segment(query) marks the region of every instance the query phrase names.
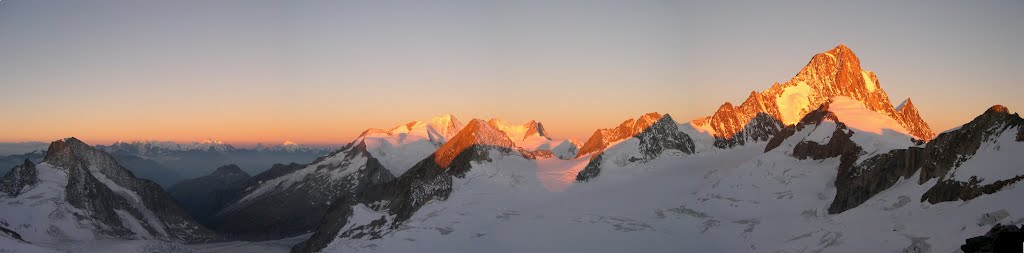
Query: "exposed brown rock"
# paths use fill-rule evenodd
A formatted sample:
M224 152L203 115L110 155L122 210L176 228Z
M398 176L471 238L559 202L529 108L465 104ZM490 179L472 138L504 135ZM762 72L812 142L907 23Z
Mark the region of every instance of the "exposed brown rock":
M930 128L921 118L916 109L911 105L898 112L893 107L886 93L880 86L876 76L872 73L861 69L860 61L852 50L842 44L826 52L816 54L798 74L786 83L776 83L763 92L753 92L740 106L736 107L729 103L723 104L713 115L697 119L691 122L696 126L709 127L715 131L714 138L729 139L739 133L747 123L759 113L763 113L782 121L782 115L779 110L778 101L787 87L797 86L801 83L808 85L811 93L808 98L810 105L819 105L837 96L845 96L863 102L866 108L886 115L894 119L910 131L915 138L927 141L935 137ZM815 107L808 107L802 113L813 111Z
M515 149L515 145L508 137L505 133L492 127L482 120L474 119L457 134L439 148L435 153L435 160L441 168L447 168L454 158L468 148L474 145L480 145L500 147Z
M678 124L672 119L670 115L666 114L642 131L634 135L626 138L637 138L639 142L638 146L640 157L631 157L627 160L631 162L645 162L655 158L666 150L670 149L677 150L685 154L693 154L695 147L693 141L689 136L678 130ZM602 150L592 157L584 169L577 174L576 180L580 182L588 181L600 174L602 162L604 158L604 151Z
M662 118L662 115L655 112L651 112L641 116L639 119L630 119L625 121L615 128L599 129L584 143L576 157L577 158L593 153L601 151L608 147L610 143L632 137L638 134L649 127Z
M919 139L926 140L931 140L935 135L930 128L930 127L921 117L918 111L910 99L909 97L896 112L898 122L914 136Z

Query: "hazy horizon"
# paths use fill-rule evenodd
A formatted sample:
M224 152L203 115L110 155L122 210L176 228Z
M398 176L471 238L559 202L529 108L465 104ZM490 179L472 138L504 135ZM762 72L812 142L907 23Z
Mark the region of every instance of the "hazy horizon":
M2 1L0 5L0 109L0 117L9 119L0 132L0 142L49 141L73 136L92 144L107 144L121 140L162 140L188 143L213 137L238 146L291 141L313 145L345 144L367 128L386 128L451 112L464 123L473 118L499 118L515 123L537 120L555 137L586 139L596 129L612 127L648 112L670 113L680 123L711 114L724 102L741 103L751 91L765 91L775 82L786 82L816 54L845 43L859 56L863 68L874 72L895 106L909 96L936 133L964 124L996 103L1019 111L1024 87L1015 73L1023 67L1024 50L1017 50L1024 34L1016 25L1024 23L1024 1L807 3L801 2L695 3L671 1L487 1L447 1L431 3L409 1L335 2L218 1L130 2L108 1L72 2Z

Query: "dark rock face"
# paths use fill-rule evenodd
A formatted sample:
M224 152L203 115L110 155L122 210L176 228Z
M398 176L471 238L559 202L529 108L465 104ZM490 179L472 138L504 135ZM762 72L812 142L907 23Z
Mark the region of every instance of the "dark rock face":
M747 143L762 142L768 141L773 137L779 133L784 126L782 122L765 113L759 113L745 125L743 129L735 133L731 138L715 137L714 146L718 148L732 148L738 146L746 145Z
M489 153L494 150L507 154L517 154L518 151L505 147L481 145L472 145L457 155L447 167L440 166L433 155L422 160L397 179L388 183L375 185L357 194L338 199L323 218L323 222L309 239L293 247L291 252L318 252L338 237L351 238L378 238L385 233L387 229L396 229L426 203L432 200L445 201L452 192L452 184L455 177L463 178L471 167L471 162L490 161ZM345 231L341 230L348 225L348 220L352 213L352 205L364 204L371 209L388 213L395 218L389 222L385 216L370 223L357 226Z
M773 137L768 142L765 149L765 152L770 151L780 146L784 141L792 136L797 132L802 130L807 127L816 127L820 125L820 123L827 119L836 122L840 122L836 115L828 111L830 101L823 104L817 109L808 113L797 123L793 125L784 127ZM822 157L834 157L839 154L833 154L829 156L826 155ZM845 125L841 128L845 129Z
M371 186L392 181L394 177L383 165L366 150L366 144L361 142L356 146L351 145L333 154L343 156L341 163L319 163L331 156L326 156L309 165L299 167L291 166L276 167L250 179L242 186L242 191L237 196L242 199L264 184L272 182L274 178L286 176L296 176L294 172L306 169L316 171L297 179L298 183L249 199L234 201L212 218L211 227L227 236L245 240L268 240L300 235L311 231L317 227L334 200L360 192ZM335 181L329 174L343 170L356 170ZM365 157L365 164L352 163L361 157Z
M220 167L209 175L203 177L186 180L174 185L168 190L171 195L182 204L182 207L188 211L198 222L205 224L210 224L211 218L226 205L237 198L243 184L251 176L240 169L237 165L232 164Z
M637 119L630 119L625 121L615 128L599 129L581 146L576 157L577 158L593 153L600 152L607 148L610 143L621 140L633 137L637 135L644 130L649 128L658 121L664 117L660 114L652 112L644 115Z
M845 167L852 166L863 150L855 143L850 139L855 133L849 130L843 123L839 123L833 133L828 143L823 145L812 141L800 141L793 149L793 156L799 159L813 159L817 160L835 157L840 157L841 167Z
M1019 228L1013 225L1006 225L996 224L985 235L967 239L965 243L959 248L965 253L980 253L1003 252L1022 252L1024 243L1024 224Z
M808 113L796 124L784 127L773 137L769 140L764 152L771 151L778 147L787 139L793 136L797 132L802 130L807 127L817 128L824 120L831 120L835 122L840 122L836 115L828 111L830 102L826 102L817 109ZM838 156L840 154L836 153L837 154L821 154L817 156L826 158ZM842 125L843 130L846 130L845 125ZM809 156L810 154L805 154Z
M933 204L941 202L963 200L969 200L985 194L991 194L996 192L1008 185L1024 180L1024 175L1020 175L1009 179L1000 180L987 184L983 184L973 176L969 182L964 182L953 180L943 180L938 182L921 196L921 201L927 201Z
M1024 126L1024 120L1018 114L1009 114L1008 109L999 104L990 108L984 113L958 129L941 134L926 145L923 157L922 172L918 183L923 183L934 178L938 178L938 182L922 196L921 200L935 203L947 201L966 200L972 199L980 195L993 193L1008 185L1024 179L1024 175L990 182L983 182L972 176L969 182L962 182L946 177L952 170L955 175L955 169L974 156L978 149L985 143L993 142L1003 134L1013 134L1014 130L1018 139Z
M138 178L150 180L155 182L166 188L184 179L184 178L175 171L153 160L148 159L129 154L117 153L112 153L112 155L118 163L130 171ZM26 159L38 164L42 161L46 154L45 150L42 150L18 155L0 156L0 174L6 174L7 170L15 166L21 165Z
M42 160L45 155L45 150L40 150L18 155L0 156L0 174L6 174L10 169L23 164L26 159L32 162L37 164L42 161Z
M0 233L6 234L6 235L11 237L17 240L24 242L26 242L19 233L16 232L1 226L0 227Z
M840 166L835 184L837 191L836 196L830 205L828 212L833 215L853 208L862 204L878 193L893 186L901 179L909 179L919 168L921 148L913 147L908 149L901 149L893 150L887 153L874 156L854 166Z
M855 163L865 151L850 138L856 133L852 131L832 113L828 111L828 103L807 115L797 124L786 128L777 138L769 142L769 148L773 149L781 144L784 139L807 127L824 127L820 124L827 119L836 122L836 126L827 144L821 144L811 141L802 141L796 144L792 152L793 156L799 159L813 159L817 160L838 157L841 163L837 169L837 177L835 184L837 191L836 195L828 210L829 214L836 214L853 208L865 202L872 196L892 186L902 177L909 177L916 168L906 165L907 150L897 150L884 154L872 157L860 164ZM894 171L891 167L900 167L900 171Z
M1024 124L1024 120L1016 114L1009 114L1005 107L997 105L989 109L983 114L956 130L941 134L927 144L924 155L925 160L919 182L923 183L929 179L942 177L955 167L959 167L962 163L971 158L984 142L993 141L1001 133L1012 128L1016 128L1019 136L1020 129Z
M585 167L577 174L576 179L577 182L584 182L588 181L593 178L597 177L600 173L600 169L604 158L604 154L600 152L600 154L593 156Z
M1016 141L1020 142L1024 142L1024 127L1020 127L1019 129L1018 127L1018 133L1016 139Z
M647 162L657 157L664 151L670 149L677 150L687 154L694 154L695 145L690 136L678 130L678 124L667 114L632 137L639 139L639 152L643 157L634 157L629 160L632 162ZM601 165L604 158L604 150L591 158L591 159L584 169L579 172L576 178L577 182L585 182L599 175L601 170Z
M119 238L129 239L134 238L134 234L121 220L115 210L123 210L141 221L146 221L148 216L159 220L159 224L144 222L140 225L151 234L163 239L177 240L189 242L201 242L215 240L220 238L197 223L158 185L151 181L135 178L133 174L116 162L113 157L74 138L52 142L43 161L68 172L68 182L64 199L72 206L87 211L88 217L75 217L79 219L90 219L105 226L100 226L98 233ZM116 192L107 185L111 183L135 193L139 199Z
M34 163L27 159L24 160L22 165L17 166L10 170L0 181L0 192L9 196L15 196L20 194L27 188L34 186L38 181L36 168Z
M687 154L694 154L695 145L689 135L679 131L677 123L672 119L670 115L666 114L660 119L652 125L635 136L640 142L639 146L640 152L645 160L654 159L665 150L671 149L678 150Z

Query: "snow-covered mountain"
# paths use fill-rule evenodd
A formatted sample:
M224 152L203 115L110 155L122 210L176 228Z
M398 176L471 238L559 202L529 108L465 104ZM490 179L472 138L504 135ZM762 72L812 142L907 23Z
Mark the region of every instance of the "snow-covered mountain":
M599 152L603 150L613 143L630 138L636 135L649 127L663 117L657 113L649 113L641 116L638 120L631 118L625 121L618 126L613 128L600 129L596 130L592 136L584 143L577 155L577 158L594 153Z
M943 252L957 250L966 238L986 233L995 222L1020 223L1024 218L1024 205L1014 199L1024 191L1012 184L1024 176L1011 154L1021 153L1015 147L1024 145L1021 118L997 106L965 126L940 135L927 144L911 136L902 124L852 98L837 96L825 102L796 122L783 128L769 140L728 148L689 153L663 148L660 153L635 152L644 133L653 133L662 144L673 143L678 127L669 117L646 117L648 129L635 136L613 141L578 160L625 151L634 160L620 163L605 161L600 173L563 191L551 191L542 186L540 171L547 169L501 136L485 128L469 127L432 155L390 183L381 184L333 203L313 237L293 247L293 252L397 252L414 250L513 252L552 251L672 251L682 249L705 252L768 251L932 251ZM961 160L949 172L927 164L941 164L949 158ZM607 129L594 136L605 139L617 130Z
M326 210L335 199L361 191L368 187L390 181L413 166L415 162L431 154L463 128L462 123L452 115L440 115L427 120L410 122L387 130L377 129L368 129L347 146L299 168L284 173L272 170L264 173L280 174L270 177L254 176L261 181L249 180L236 199L228 203L214 218L213 228L230 235L248 239L275 239L307 233L315 228ZM253 220L263 220L268 222L250 222Z
M735 136L760 114L766 114L786 125L796 124L806 113L814 110L820 105L830 99L841 96L850 98L861 103L870 110L881 113L897 121L916 138L927 141L934 137L934 133L922 119L912 104L907 103L898 110L894 108L874 73L861 68L860 60L856 56L847 46L841 44L831 50L815 55L806 66L802 69L790 80L784 83L777 83L763 92L752 92L742 104L735 106L728 102L722 105L713 115L693 120L693 127L705 133L721 139L729 139ZM758 124L765 124L764 120L758 120Z
M529 151L549 151L555 156L564 159L571 159L576 156L580 146L575 140L554 140L549 136L542 123L532 120L526 123L519 125L512 124L500 119L493 118L487 121L487 124L503 132L519 147Z
M45 156L45 147L42 149L29 152L23 154L0 156L0 174L6 174L8 170L14 167L22 164L24 160L29 160L35 163L39 163Z
M324 149L302 144L301 144L288 140L278 145L265 145L259 142L253 149L257 151L272 152L287 152L291 153L304 152L320 152Z
M293 249L298 252L314 252L328 247L337 237L368 238L378 238L392 230L398 228L421 208L427 204L448 199L449 195L460 187L457 183L482 175L476 170L471 170L475 164L511 159L522 162L534 158L523 153L523 149L516 146L506 133L482 120L475 119L432 154L419 162L405 173L393 181L373 187L350 197L341 199L330 207L322 223L311 238ZM515 187L515 178L497 173L489 176L494 180L509 180L510 186ZM497 166L494 170L510 169L517 170L513 167Z
M933 140L928 143L920 156L921 176L917 183L924 184L935 178L938 182L922 196L920 200L934 203L953 201L966 201L999 191L1008 186L1024 179L1024 167L1021 162L1021 154L1024 154L1024 120L1016 113L1011 114L1008 108L997 105L990 108L970 122L956 129L941 133Z
M769 251L940 251L954 251L968 238L986 233L996 222L1024 222L1024 204L1012 200L1023 191L1013 185L1024 177L1013 155L1024 142L1020 117L996 106L963 127L935 136L909 100L894 108L872 72L860 70L859 60L843 44L830 51L818 55L791 81L751 95L742 106L723 105L715 115L680 124L667 115L653 113L625 121L617 127L597 130L579 149L574 159L552 164L516 144L522 125L500 136L490 129L510 129L509 124L491 123L488 129L475 121L436 152L390 182L377 185L333 202L313 237L293 248L293 252L326 252L357 251L396 252L418 250L512 252L551 251L698 251L706 252ZM546 176L573 174L566 187L550 187Z
M160 186L150 181L139 179L115 161L113 157L74 138L68 138L51 143L45 158L38 164L27 161L7 173L0 182L0 209L2 225L16 232L27 242L54 245L59 248L68 243L109 238L132 239L156 239L189 242L200 242L214 240L219 237L195 222Z
M457 134L463 133L464 126L454 115L439 115L427 120L410 122L388 129L368 129L347 146L298 169L267 179L254 182L252 178L242 189L237 198L226 205L213 219L211 227L226 234L251 239L271 239L297 235L311 231L319 224L320 218L335 199L355 194L375 185L386 183L405 173L423 159L435 153L451 152L458 154L458 150L450 150L449 142L455 139ZM578 146L570 141L552 141L540 123L532 122L522 125L512 125L496 119L488 121L474 120L473 129L488 131L486 136L500 135L500 140L509 140L504 146L525 152L530 156L565 158L575 155ZM530 146L530 150L519 148L510 136L514 136L519 142ZM254 223L250 220L268 220L272 222Z
M694 142L688 135L678 129L679 124L667 114L649 113L642 116L637 120L630 119L615 128L598 130L584 147L597 149L585 149L589 161L584 169L579 172L576 178L577 181L587 181L597 176L607 167L622 167L637 163L644 163L656 158L666 151L673 151L680 155L693 154L695 150Z
M909 98L894 108L872 72L861 69L859 59L844 45L815 56L792 80L752 94L739 107L726 102L713 115L681 123L666 114L648 113L596 132L581 145L574 140L553 140L541 122L511 123L497 119L460 121L450 114L385 129L368 129L347 145L309 163L276 164L251 178L238 166L223 166L208 175L178 184L170 191L204 224L230 239L263 240L290 238L261 244L293 245L292 252L836 252L955 252L968 238L1024 224L1024 188L1018 186L1024 175L1020 154L1024 153L1024 119L1004 106L994 106L963 126L934 135ZM18 208L18 215L0 217L0 250L35 246L21 242L52 235L49 228L39 233L37 224L56 224L57 228L71 227L66 215L20 215L24 208L50 208L51 197L40 198L30 193L45 186L43 178L54 178L69 185L76 181L56 176L33 176L61 171L60 160L49 155L42 163L23 162L0 180L0 199L0 212L7 214ZM139 226L120 230L151 232L145 211L139 211ZM65 214L86 208L59 204ZM110 237L167 239L133 234ZM194 249L174 243L158 245L185 250ZM209 246L219 252L240 244ZM233 153L207 149L188 153ZM287 143L277 150L284 152L298 144ZM132 209L119 204L113 213ZM95 176L102 185L108 177Z
M204 151L227 152L237 149L235 147L220 140L212 139L205 139L205 140L183 144L167 141L135 141L127 142L119 141L107 146L97 146L98 148L111 153L130 153L142 157L147 157L156 156L170 152L187 151Z

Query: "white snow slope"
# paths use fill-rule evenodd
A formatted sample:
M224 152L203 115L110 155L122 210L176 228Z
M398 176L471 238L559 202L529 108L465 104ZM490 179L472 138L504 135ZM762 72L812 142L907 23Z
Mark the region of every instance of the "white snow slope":
M458 179L453 194L445 201L432 202L421 209L399 229L377 240L338 239L324 252L410 252L414 251L501 252L795 252L822 250L834 252L892 252L914 247L929 248L933 252L952 252L968 238L985 233L994 221L981 219L988 213L1007 213L998 222L1024 223L1024 203L1014 200L1024 189L1016 186L969 201L946 202L933 205L919 201L919 197L934 181L919 185L913 180L902 181L858 207L837 215L827 215L827 209L835 194L834 182L839 159L815 160L798 160L778 151L760 154L765 145L751 145L720 152L687 156L663 156L651 162L606 169L600 176L587 183L570 185L564 192L552 192L537 186L536 166L522 158L509 156L474 165L466 178Z
M560 189L545 186L560 175L572 175L582 167L580 163L562 160L528 160L518 156L491 152L492 162L475 163L465 178L456 178L452 195L447 200L428 203L399 228L378 239L337 239L324 252L637 252L807 252L821 250L828 252L889 252L913 249L935 252L954 252L967 238L984 234L993 223L1018 224L1024 222L1024 202L1016 201L1024 189L1014 184L998 192L971 200L930 204L918 201L922 193L934 184L934 180L918 186L916 176L880 193L858 207L836 215L826 213L836 191L833 184L839 159L801 160L793 158L782 148L763 153L764 143L685 156L667 152L648 163L606 163L601 175L586 183L562 181ZM99 241L80 247L109 249L134 249L157 248L167 252L211 251L222 252L285 252L294 241L259 244L237 242L197 245L184 245L155 241ZM382 215L357 206L356 226ZM972 161L984 162L987 156L976 156Z

